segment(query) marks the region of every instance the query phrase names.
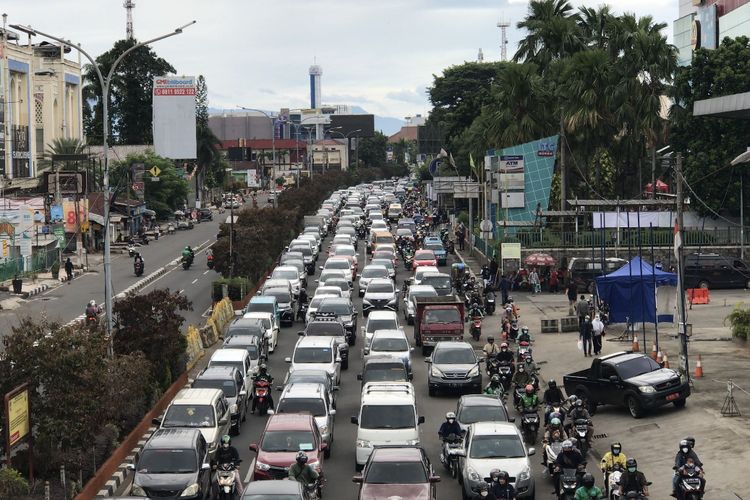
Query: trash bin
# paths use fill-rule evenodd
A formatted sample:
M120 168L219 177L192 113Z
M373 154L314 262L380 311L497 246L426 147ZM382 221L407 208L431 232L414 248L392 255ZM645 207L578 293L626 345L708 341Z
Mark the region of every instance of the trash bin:
M23 283L22 279L18 278L14 278L12 281L13 291L13 293L17 294L21 294L22 292L22 283Z

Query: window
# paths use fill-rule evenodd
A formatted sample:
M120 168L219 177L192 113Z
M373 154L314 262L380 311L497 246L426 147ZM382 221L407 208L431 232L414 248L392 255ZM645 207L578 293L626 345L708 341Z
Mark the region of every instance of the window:
M270 431L266 432L261 443L261 450L268 452L286 452L311 451L315 449L315 436L310 430L298 431L285 431Z
M465 406L459 411L458 418L462 424L469 424L477 422L492 421L507 421L507 415L504 409L500 405L496 406Z
M405 367L401 364L385 364L379 363L373 367L366 368L363 378L363 383L374 382L381 382L390 381L394 382L407 381L408 378Z
M375 338L372 343L371 350L382 352L403 352L409 350L409 343L403 338Z
M421 462L374 462L371 463L366 475L365 482L369 484L417 484L427 482L425 468Z
M603 363L600 365L601 369L601 378L607 380L612 376L616 376L616 372L613 366Z
M523 445L517 435L478 435L472 440L469 454L470 458L479 459L518 458L526 457Z
M474 353L472 349L436 349L433 354L432 361L437 364L473 364L477 362Z
M394 293L394 288L392 283L371 283L367 286L366 293Z
M195 388L221 389L226 397L235 397L237 394L235 381L231 379L230 380L210 379L204 379L198 378L193 382L192 387Z
M294 363L331 363L333 359L333 353L331 348L325 347L323 348L299 348L294 350Z
M185 474L197 471L197 467L198 461L194 450L184 449L150 449L146 448L138 461L137 467L138 473L151 474L170 474L181 473Z
M459 311L455 309L428 309L425 313L424 318L424 322L429 323L461 323Z
M362 414L360 420L360 427L368 429L406 429L415 427L415 410L413 406L409 405L364 405L362 408Z
M367 332L372 333L378 330L397 329L398 327L397 321L393 319L370 319L367 324Z
M637 357L621 363L617 364L617 370L620 374L621 378L625 380L647 373L658 370L661 368L654 360L645 356Z
M326 411L324 401L318 398L285 398L280 400L279 402L277 411L281 413L283 412L290 413L304 413L308 412L316 417L326 416Z
M203 428L215 426L214 409L213 405L188 405L172 404L169 408L163 420L162 427L188 427Z

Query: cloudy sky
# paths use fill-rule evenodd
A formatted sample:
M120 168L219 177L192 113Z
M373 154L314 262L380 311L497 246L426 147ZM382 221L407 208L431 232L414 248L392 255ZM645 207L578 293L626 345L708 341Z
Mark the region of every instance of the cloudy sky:
M234 108L238 105L272 110L309 106L308 68L315 60L323 69L323 103L358 105L372 113L400 118L430 111L424 90L445 67L476 59L480 46L487 61L500 59L498 20L502 17L510 21L508 53L511 57L522 34L515 26L527 11L528 1L522 0L135 0L134 21L136 38L143 39L163 34L193 19L198 22L181 35L156 43L153 48L183 75L204 75L208 82L210 105L215 108ZM125 36L125 11L122 0L4 0L1 10L8 14L8 24L24 24L80 43L88 52L97 55L111 47L114 41ZM671 23L677 16L677 0L609 0L609 4L618 12L627 11L642 15L651 14L656 20L670 24L665 32L671 41ZM604 2L573 0L574 4L598 5Z

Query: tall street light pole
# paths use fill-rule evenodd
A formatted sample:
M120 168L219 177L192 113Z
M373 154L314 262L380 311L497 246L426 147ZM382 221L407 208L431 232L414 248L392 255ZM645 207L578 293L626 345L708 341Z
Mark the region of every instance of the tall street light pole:
M112 310L113 302L111 268L111 253L109 228L110 196L108 153L109 125L108 107L112 78L119 63L130 53L139 48L182 33L184 29L196 23L195 19L169 33L138 43L125 51L115 60L105 78L94 58L90 55L78 44L73 44L63 39L35 29L29 26L24 28L30 32L56 41L64 45L69 45L77 50L88 59L98 78L102 91L102 116L103 122L102 126L103 144L103 188L105 195L103 211L104 233L104 264L106 329L109 340L108 354L113 357L113 319Z
M273 203L273 207L276 208L277 204L275 182L276 151L275 144L275 131L276 133L275 122L276 124L275 118L264 111L259 109L245 107L243 106L237 106L242 110L258 112L266 116L271 121L272 155L271 179L270 186L274 190Z

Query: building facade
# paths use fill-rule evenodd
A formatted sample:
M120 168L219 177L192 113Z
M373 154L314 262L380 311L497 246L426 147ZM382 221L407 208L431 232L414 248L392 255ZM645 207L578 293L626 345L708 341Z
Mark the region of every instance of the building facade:
M750 36L750 0L679 0L679 17L673 24L674 43L678 51L678 64L683 66L691 64L693 51L699 48L716 49L724 37Z
M72 49L46 42L32 43L31 36L27 36L25 43L21 40L22 35L12 30L0 30L2 37L0 44L0 173L8 178L36 177L39 164L54 139L64 138L83 139L81 67L80 60L73 61L65 57Z

